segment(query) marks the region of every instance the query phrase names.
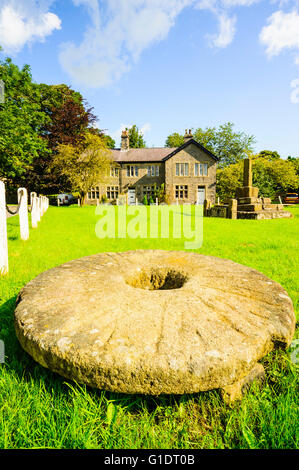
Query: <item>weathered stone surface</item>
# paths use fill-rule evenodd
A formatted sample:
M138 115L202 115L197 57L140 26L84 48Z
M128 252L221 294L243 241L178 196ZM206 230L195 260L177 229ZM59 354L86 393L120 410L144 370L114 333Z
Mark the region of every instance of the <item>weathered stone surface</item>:
M261 385L265 380L265 371L263 366L258 363L253 368L250 372L238 381L231 385L226 386L221 389L222 396L225 402L229 403L233 402L237 400L241 400L244 394L253 382L257 382Z
M141 251L122 253L103 253L72 261L43 273L24 287L19 295L15 312L15 327L17 336L22 346L37 362L67 378L99 388L118 392L151 394L190 393L238 384L255 369L258 361L275 347L288 347L295 330L295 317L291 300L282 287L255 270L229 261L188 252Z
M243 164L244 166L244 170L243 187L236 190L236 197L238 202L237 213L237 219L247 219L256 220L280 218L292 218L292 213L283 210L283 205L271 204L271 198L258 198L259 189L252 187L252 161L249 159L245 159Z
M236 197L237 199L244 198L258 198L259 189L255 187L249 186L244 186L246 187L237 188L236 191Z

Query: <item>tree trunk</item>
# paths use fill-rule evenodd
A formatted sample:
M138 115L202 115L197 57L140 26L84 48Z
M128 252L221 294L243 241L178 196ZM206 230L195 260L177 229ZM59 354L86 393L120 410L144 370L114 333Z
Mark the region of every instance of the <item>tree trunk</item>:
M84 206L86 202L86 199L87 193L81 193L80 196L80 206Z

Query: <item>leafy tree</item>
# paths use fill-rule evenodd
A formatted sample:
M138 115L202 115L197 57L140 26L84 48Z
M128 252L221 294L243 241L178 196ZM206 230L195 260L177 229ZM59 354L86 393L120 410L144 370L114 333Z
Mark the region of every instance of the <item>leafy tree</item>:
M296 173L299 177L299 158L291 157L289 156L287 159L287 161L291 162L293 165Z
M56 174L62 174L67 180L72 191L79 191L81 205L84 205L88 191L94 187L105 181L110 169L112 161L111 153L103 140L99 137L90 133L86 133L84 140L75 146L68 144L58 144L58 152L53 156L52 168Z
M272 160L276 160L281 158L277 151L263 150L258 154L258 158L264 158L271 161Z
M112 149L114 149L116 144L115 145L115 140L110 137L112 136L106 135L103 136L105 142L107 146L107 148Z
M289 161L282 159L267 162L266 169L267 167L267 173L271 179L273 185L272 187L273 195L276 193L282 193L286 192L290 190L297 190L299 183L299 178L293 165ZM259 159L254 165L254 170L253 177L258 187L259 181L257 175L258 170L261 159ZM263 193L266 197L265 191Z
M255 142L254 136L241 132L236 132L233 130L234 124L229 122L222 125L220 125L218 129L214 127L208 127L205 129L198 128L194 134L194 139L219 158L219 168L236 163L246 157L246 151L251 151Z
M106 134L105 133L103 130L96 128L93 127L87 130L93 134L98 136L103 139L108 149L113 149L115 148L115 140L110 136Z
M51 172L51 164L53 156L60 144L70 145L74 146L83 142L85 137L86 132L90 130L96 118L92 113L92 108L86 108L86 103L81 94L73 90L66 85L53 85L39 84L39 89L41 94L40 105L42 111L46 116L45 124L41 127L40 132L47 145L50 152L46 153L40 153L33 163L33 167L28 176L29 185L33 187L37 186L43 191L50 191L69 190L66 179L61 175L56 175Z
M193 138L220 159L219 164L219 168L236 163L246 157L246 152L251 151L255 142L254 136L241 132L235 132L233 128L235 124L229 122L219 126L219 128L213 127L199 128L195 130ZM178 147L184 143L184 137L176 132L167 137L165 145L167 147Z
M291 161L281 159L267 160L263 158L254 158L252 171L253 175L253 185L259 188L259 193L261 197L268 197L273 198L276 194L283 193L289 190L297 190L299 183L299 178ZM229 197L234 197L236 189L242 186L243 182L243 165L241 161L237 163L217 170L217 194L222 200Z
M154 203L157 197L158 198L158 202L159 204L163 203L167 203L168 199L166 195L165 186L165 185L163 182L160 187L157 187L157 185L155 182L154 187Z
M184 144L184 136L180 134L175 132L167 137L165 144L165 147L172 148L179 147Z
M86 130L90 128L96 120L96 116L92 112L93 108L86 108L87 104L80 93L73 90L66 85L52 85L40 84L39 86L41 93L41 110L46 113L48 118L46 123L42 130L43 137L48 141L48 145L51 150L55 150L59 144L67 144L74 145L83 141Z
M130 148L145 148L146 146L146 142L144 141L143 134L141 131L140 132L138 128L135 124L129 129L126 128L126 129L129 133L129 144Z
M17 183L19 182L31 166L33 161L38 155L47 153L47 143L41 136L41 131L46 121L46 116L40 107L41 94L38 85L33 83L30 68L27 64L21 70L17 65L13 64L11 58L7 58L0 62L0 77L5 83L5 103L0 104L0 177L6 178Z
M143 203L144 205L148 205L148 199L146 193L143 198Z
M217 191L217 195L222 201L226 198L235 198L235 193L237 188L243 185L242 177L243 179L243 166L241 162L235 164L229 165L222 169L217 169L217 183L216 187Z

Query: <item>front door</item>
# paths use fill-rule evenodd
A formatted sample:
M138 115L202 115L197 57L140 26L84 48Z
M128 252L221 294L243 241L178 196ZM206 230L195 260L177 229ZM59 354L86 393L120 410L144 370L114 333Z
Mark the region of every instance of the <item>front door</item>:
M130 205L134 205L136 201L135 194L135 188L131 188L133 189L128 189L128 204Z
M202 205L204 204L205 198L205 187L198 186L197 199L197 204Z

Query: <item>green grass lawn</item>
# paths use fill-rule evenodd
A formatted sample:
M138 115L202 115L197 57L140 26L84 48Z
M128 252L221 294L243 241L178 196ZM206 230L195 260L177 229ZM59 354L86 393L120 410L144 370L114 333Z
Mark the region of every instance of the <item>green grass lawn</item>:
M255 384L241 402L230 405L224 404L217 390L193 395L149 397L103 392L70 382L35 363L20 347L16 338L13 325L13 313L16 296L22 287L41 272L69 260L104 251L125 251L135 249L184 249L184 241L177 239L122 239L98 239L95 234L96 215L94 207L50 207L40 223L38 229L31 230L29 240L23 243L19 238L18 217L8 219L9 255L10 271L8 275L0 279L0 339L6 343L6 362L0 366L0 448L158 448L170 449L201 448L298 448L298 391L297 370L290 360L288 352L274 351L262 360L268 380L262 390ZM204 219L204 244L197 252L229 259L256 269L278 282L287 290L293 301L297 316L299 312L298 240L299 230L299 208L291 208L295 218L260 221Z

